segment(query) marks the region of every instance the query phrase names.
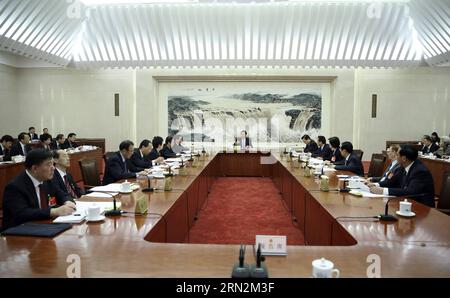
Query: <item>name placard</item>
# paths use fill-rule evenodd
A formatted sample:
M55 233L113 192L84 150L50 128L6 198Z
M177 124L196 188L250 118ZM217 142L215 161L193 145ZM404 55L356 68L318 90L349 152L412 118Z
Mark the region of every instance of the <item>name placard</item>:
M285 236L273 235L256 235L256 247L258 247L258 244L261 244L261 251L262 255L279 255L283 256L287 255L287 237Z

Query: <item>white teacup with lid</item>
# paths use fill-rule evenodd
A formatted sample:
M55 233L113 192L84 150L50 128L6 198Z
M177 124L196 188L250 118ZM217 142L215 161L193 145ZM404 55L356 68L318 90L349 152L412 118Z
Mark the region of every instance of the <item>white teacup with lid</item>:
M334 264L330 261L322 257L323 258L315 260L312 262L313 270L313 277L316 278L330 278L335 277L333 278L338 278L340 274L339 270L334 268Z

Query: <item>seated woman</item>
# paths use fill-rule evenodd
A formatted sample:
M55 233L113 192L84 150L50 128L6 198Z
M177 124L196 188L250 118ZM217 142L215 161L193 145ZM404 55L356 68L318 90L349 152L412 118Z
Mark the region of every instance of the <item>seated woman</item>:
M174 139L174 144L172 148L173 152L178 153L184 152L189 150L188 148L183 146L182 144L183 140L183 137L181 136L175 136Z
M165 159L169 158L173 158L176 157L176 153L172 150L172 144L173 138L172 136L168 136L165 140L165 143L161 151L160 150L160 155Z
M247 131L243 130L241 133L239 138L235 137L235 144L234 142L233 146L240 146L240 149L243 150L247 150L253 147L252 144L251 140L248 136L248 135Z

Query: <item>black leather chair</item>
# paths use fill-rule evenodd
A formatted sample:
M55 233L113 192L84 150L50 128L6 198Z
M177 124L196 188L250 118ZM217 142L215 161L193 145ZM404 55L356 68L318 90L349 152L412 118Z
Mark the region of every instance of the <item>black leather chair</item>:
M84 184L84 187L87 189L93 188L93 187L102 185L101 182L100 175L98 169L97 160L94 158L86 158L81 160L80 159L79 163L83 180Z
M363 154L364 152L362 150L358 149L354 149L353 152L356 156L358 156L361 161L362 161Z
M380 177L384 172L387 157L386 156L382 154L378 154L374 153L372 156L368 172L367 177Z

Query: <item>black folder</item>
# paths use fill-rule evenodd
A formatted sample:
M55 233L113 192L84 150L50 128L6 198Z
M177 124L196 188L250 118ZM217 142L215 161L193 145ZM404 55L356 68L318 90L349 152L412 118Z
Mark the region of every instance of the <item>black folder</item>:
M73 225L65 223L53 224L45 224L29 223L25 223L18 226L10 228L6 230L1 233L2 236L12 235L19 236L25 236L46 237L53 237L71 228Z

